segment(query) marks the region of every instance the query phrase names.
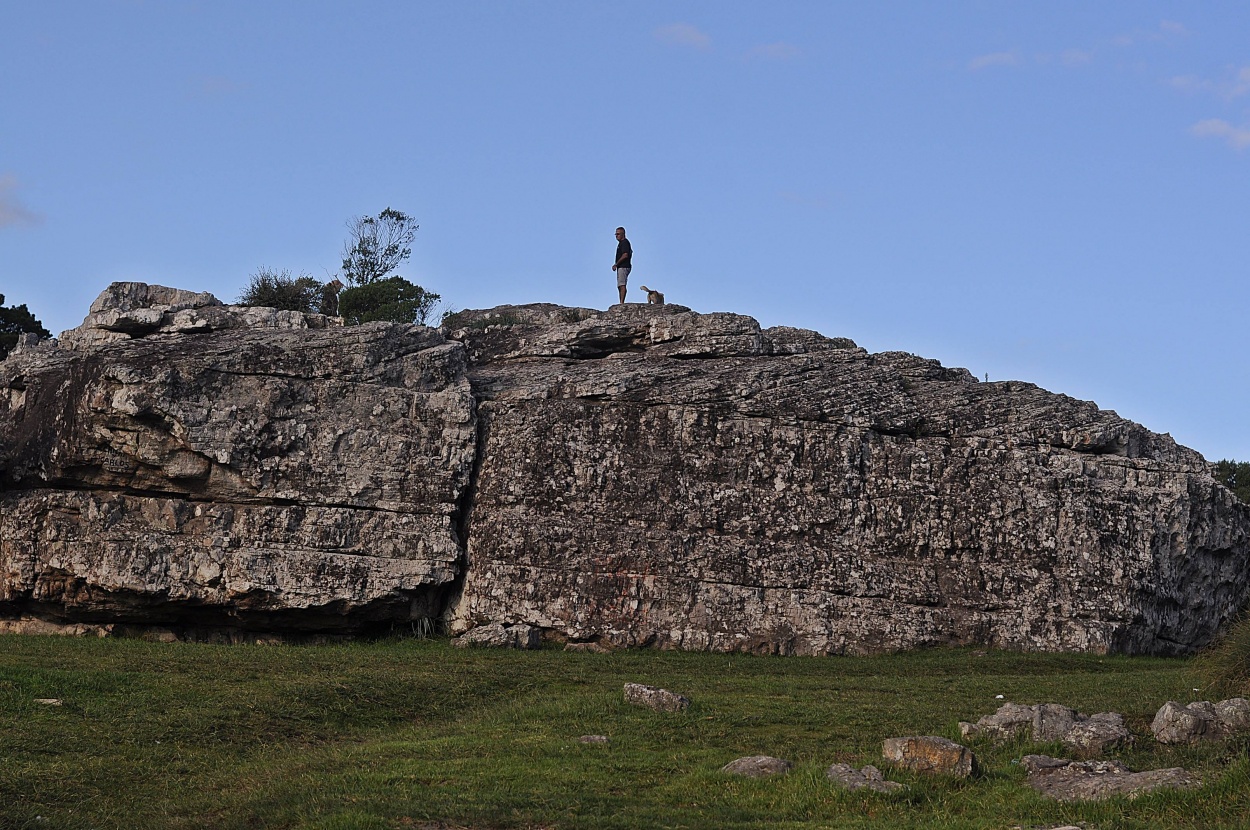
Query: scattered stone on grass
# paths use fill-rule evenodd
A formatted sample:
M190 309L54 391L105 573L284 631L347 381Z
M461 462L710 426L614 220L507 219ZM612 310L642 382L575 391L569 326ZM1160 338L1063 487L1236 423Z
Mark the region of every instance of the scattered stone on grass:
M459 648L475 647L492 647L530 650L539 648L541 644L541 632L539 628L523 624L509 625L496 622L474 628L462 635L452 640L452 645Z
M1152 732L1158 741L1167 744L1191 744L1203 741L1217 741L1233 735L1250 732L1250 701L1244 698L1233 698L1218 702L1200 701L1183 706L1174 701L1168 701L1159 709L1151 725Z
M42 699L34 699L33 702L37 704L52 706L62 706L64 702L60 699L50 698L44 698Z
M826 778L838 785L850 790L865 789L886 793L906 789L906 785L898 782L885 780L881 772L874 765L866 765L858 771L849 764L839 763L830 766L826 771Z
M985 737L998 741L1010 739L1029 729L1032 741L1040 742L1062 742L1071 748L1091 754L1101 753L1112 747L1132 742L1132 736L1119 713L1107 712L1086 716L1068 707L1056 704L1021 705L1008 702L993 714L982 717L977 723L959 722L961 737L968 739Z
M758 755L739 758L725 765L720 771L752 778L763 778L788 772L793 766L791 762L770 756L762 755Z
M970 776L976 767L975 755L968 748L938 736L909 736L886 739L883 743L883 755L885 759L899 766L916 772L949 775L962 778Z
M1044 796L1066 802L1101 800L1117 795L1124 795L1131 798L1160 788L1191 789L1202 785L1200 780L1182 768L1168 768L1133 773L1119 761L1073 761L1040 755L1028 755L1021 759L1021 764L1028 773L1027 784Z
M627 703L645 707L662 712L678 712L686 710L691 702L687 697L663 689L635 683L625 683L624 688L624 696Z
M609 737L601 735L584 735L579 738L579 742L587 744L606 744L610 743Z
M571 652L580 652L600 654L606 654L611 652L611 649L597 642L567 642L563 650Z

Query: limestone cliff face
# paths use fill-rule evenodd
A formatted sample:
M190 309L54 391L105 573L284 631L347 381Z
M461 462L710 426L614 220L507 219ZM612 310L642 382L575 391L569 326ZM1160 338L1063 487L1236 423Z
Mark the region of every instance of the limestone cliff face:
M0 365L0 472L0 607L14 613L70 620L351 630L369 621L438 614L442 589L455 579L463 550L453 520L468 483L475 446L475 417L462 348L427 328L395 326L327 327L325 318L263 309L231 309L208 297L181 292L186 308L120 308L137 288L123 283L101 297L84 327L63 338L72 348L44 345L19 350ZM148 318L139 336L114 337L119 315Z
M679 306L617 306L607 312L536 305L461 313L442 330L380 324L343 329L318 316L223 306L207 295L119 283L99 299L83 327L53 345L21 348L0 366L0 612L68 622L107 621L332 631L445 614L456 631L491 622L536 624L554 638L679 648L829 655L958 642L1027 649L1182 653L1204 644L1250 593L1250 511L1214 480L1201 456L1098 407L1020 383L978 383L969 373L901 353L869 354L852 343L728 314L696 314Z

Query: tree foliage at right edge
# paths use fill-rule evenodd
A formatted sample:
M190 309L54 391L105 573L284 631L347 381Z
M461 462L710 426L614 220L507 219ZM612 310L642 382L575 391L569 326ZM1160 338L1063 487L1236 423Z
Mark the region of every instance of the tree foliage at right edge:
M1226 459L1215 463L1215 478L1234 492L1238 499L1246 503L1250 503L1250 462L1238 462Z
M30 312L25 304L12 307L4 307L5 296L0 293L0 360L4 359L16 345L20 335L24 333L33 333L42 338L46 338L51 335Z

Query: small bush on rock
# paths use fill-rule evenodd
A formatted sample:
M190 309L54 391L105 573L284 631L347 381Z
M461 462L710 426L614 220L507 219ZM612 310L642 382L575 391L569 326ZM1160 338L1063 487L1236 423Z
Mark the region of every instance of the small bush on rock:
M273 308L310 313L316 311L320 299L322 286L318 280L305 274L293 278L289 270L276 271L262 266L255 274L251 275L248 286L240 296L238 301L241 305Z
M427 291L403 278L396 276L347 289L339 297L339 312L349 325L378 321L424 324L440 299L440 295Z

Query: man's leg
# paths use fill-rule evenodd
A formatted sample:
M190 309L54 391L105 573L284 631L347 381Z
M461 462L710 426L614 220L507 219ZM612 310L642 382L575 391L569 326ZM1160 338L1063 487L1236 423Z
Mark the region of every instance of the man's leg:
M620 303L624 304L626 301L627 285L628 277L630 272L630 268L618 268L617 272L618 291L620 299Z

